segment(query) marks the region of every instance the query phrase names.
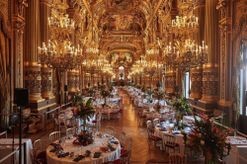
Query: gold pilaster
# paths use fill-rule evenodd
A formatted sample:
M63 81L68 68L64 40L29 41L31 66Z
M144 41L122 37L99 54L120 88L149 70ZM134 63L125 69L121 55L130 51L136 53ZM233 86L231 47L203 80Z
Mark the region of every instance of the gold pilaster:
M79 91L79 70L73 69L74 70L69 70L67 76L68 74L68 90L70 93L74 93Z
M202 68L198 67L196 68L192 68L190 73L191 75L191 89L190 98L195 99L200 99L202 95Z
M220 80L219 95L220 99L218 103L220 106L229 108L231 107L230 96L231 81L232 77L231 76L232 64L231 55L232 57L231 38L232 31L231 26L231 7L230 1L220 0L217 5L217 9L219 12L219 26L220 32L219 30L220 36Z
M166 78L165 85L165 89L166 93L170 94L174 94L175 92L176 78L176 72L172 71L168 72L165 74L165 80Z
M203 67L203 71L202 88L202 99L200 101L205 103L208 104L214 103L218 101L218 65L216 65L208 64Z
M38 46L40 42L40 36L39 9L39 1L35 1L29 0L29 7L27 8L26 15L26 19L25 40L25 85L29 90L29 97L30 103L35 103L39 102L44 101L44 100L41 95L41 65L37 63L38 61Z
M17 88L15 87L19 88L24 86L23 81L23 68L24 64L23 59L24 55L23 54L23 40L24 34L23 36L25 25L25 9L28 5L27 0L15 0L13 3L14 8L13 21L13 42L14 66L14 87Z
M41 79L41 84L42 88L41 86L42 97L46 99L53 99L54 97L54 95L52 91L52 69L48 67L46 66L48 65L42 65L41 70L41 75L42 81Z
M217 0L211 0L209 1L205 1L205 30L204 36L206 43L208 46L208 63L204 65L203 64L202 83L202 97L200 101L204 104L212 104L210 107L210 109L215 108L214 104L216 104L218 100L218 75L219 77L218 68L218 63L219 57L218 59L219 54L218 47L218 36L216 35L218 31L218 24L217 19L218 17L216 8L217 2ZM203 105L205 106L205 108L209 109L209 107L209 105Z

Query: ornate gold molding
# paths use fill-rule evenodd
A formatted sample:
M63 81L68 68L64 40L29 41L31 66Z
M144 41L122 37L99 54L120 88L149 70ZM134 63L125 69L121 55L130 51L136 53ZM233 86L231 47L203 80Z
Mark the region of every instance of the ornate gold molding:
M190 98L196 99L200 99L202 95L202 68L192 68L190 74L191 72L191 89Z
M35 62L26 62L25 65L25 78L24 76L25 81L25 85L29 90L29 101L33 103L40 102L44 100L41 96L41 65Z
M53 99L55 97L52 90L52 69L50 68L46 65L42 65L41 70L41 79L42 77L41 84L41 93L43 98L48 99Z
M74 92L78 92L79 90L79 70L73 69L75 70L72 70L68 71L67 76L68 74L68 91L74 93Z
M209 64L203 67L202 80L202 99L199 101L202 101L206 103L216 103L218 100L218 69L218 65Z

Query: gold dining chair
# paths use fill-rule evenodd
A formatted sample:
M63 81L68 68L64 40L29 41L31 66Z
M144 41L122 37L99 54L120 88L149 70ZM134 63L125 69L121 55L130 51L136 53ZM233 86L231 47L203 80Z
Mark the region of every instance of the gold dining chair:
M70 128L66 129L66 136L69 137L70 135L70 137L74 136L74 135L76 132L76 128L74 127L72 128Z
M61 133L60 131L55 131L53 132L52 132L49 134L49 138L50 142L54 142L56 140L60 139Z
M0 138L7 138L7 131L4 131L0 133Z
M182 154L173 153L175 154L170 154L169 157L169 164L186 164L187 163L186 160L186 156Z
M172 152L170 151L173 150L173 153L180 152L180 148L178 143L176 143L176 139L174 135L172 134L167 133L163 133L162 136L162 140L163 150L167 151L168 149L168 153Z
M47 161L46 157L46 153L43 149L43 144L41 140L42 139L38 139L34 141L33 144L33 163L36 164L45 164Z

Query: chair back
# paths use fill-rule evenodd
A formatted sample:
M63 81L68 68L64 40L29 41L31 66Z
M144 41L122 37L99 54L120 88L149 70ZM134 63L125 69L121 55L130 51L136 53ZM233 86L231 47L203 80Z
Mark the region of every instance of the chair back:
M33 144L33 151L34 157L35 159L37 155L41 152L42 152L42 147L43 149L41 139L38 139L34 141Z
M180 154L170 154L169 157L169 164L186 164L186 157L184 155Z
M55 132L51 132L49 135L49 138L50 142L54 142L56 140L60 139L60 136L61 132L59 131L53 131Z
M96 116L97 123L98 122L100 122L102 118L102 113L100 111Z
M66 136L69 137L73 137L73 136L76 132L76 128L74 127L72 128L70 128L66 129Z
M115 136L115 129L113 127L109 126L105 128L104 132L107 134Z
M162 135L162 139L163 145L175 146L176 145L175 136L173 134L163 133Z
M7 138L7 131L4 131L0 133L0 138Z
M155 126L160 123L160 119L159 118L155 118L153 121L153 125Z
M146 122L147 128L148 129L149 129L153 127L152 124L151 120L149 120Z

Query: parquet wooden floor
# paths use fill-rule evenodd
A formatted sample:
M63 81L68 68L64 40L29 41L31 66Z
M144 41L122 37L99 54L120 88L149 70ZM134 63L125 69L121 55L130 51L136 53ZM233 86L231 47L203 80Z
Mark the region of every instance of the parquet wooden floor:
M154 145L150 145L150 150L148 144L146 128L138 126L138 122L137 115L135 112L135 108L131 102L130 98L128 96L125 92L121 91L120 92L120 96L122 97L123 103L123 111L120 119L103 121L102 124L102 129L104 129L104 127L110 126L115 128L117 132L121 132L122 131L126 132L127 135L132 137L133 141L132 146L131 163L141 163L145 164L146 162L151 163L151 161L155 161L158 163L167 163L168 161L168 156L165 152L160 150L159 147L155 147Z

